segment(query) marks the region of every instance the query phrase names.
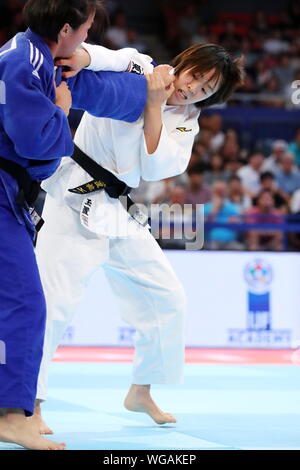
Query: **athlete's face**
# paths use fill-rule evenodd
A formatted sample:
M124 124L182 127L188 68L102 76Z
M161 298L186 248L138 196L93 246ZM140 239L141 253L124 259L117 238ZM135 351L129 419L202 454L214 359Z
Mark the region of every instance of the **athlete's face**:
M174 85L175 89L167 103L170 105L181 105L192 104L208 98L214 94L219 88L221 81L220 76L218 80L213 76L215 72L215 67L209 71L203 74L196 72L192 72L190 68L182 72L175 78Z
M59 38L61 42L59 55L62 57L70 57L80 45L83 42L87 39L89 29L90 29L94 21L95 15L93 11L90 15L87 21L81 25L78 29L74 30L67 24L63 27L60 33L60 38Z

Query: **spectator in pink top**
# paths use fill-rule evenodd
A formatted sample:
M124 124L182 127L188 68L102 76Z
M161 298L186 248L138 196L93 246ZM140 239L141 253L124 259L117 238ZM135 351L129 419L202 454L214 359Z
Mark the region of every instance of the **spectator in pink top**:
M282 214L276 209L273 195L270 190L262 190L257 197L257 206L248 210L246 217L246 222L256 224L279 224L283 222ZM248 249L253 251L260 250L270 250L281 251L283 247L282 244L282 231L278 230L263 229L259 230L250 230L247 234Z
M203 166L200 164L192 167L187 170L189 180L189 184L185 191L185 204L205 204L211 200L211 191L209 187L204 183L204 179L203 172L204 174Z

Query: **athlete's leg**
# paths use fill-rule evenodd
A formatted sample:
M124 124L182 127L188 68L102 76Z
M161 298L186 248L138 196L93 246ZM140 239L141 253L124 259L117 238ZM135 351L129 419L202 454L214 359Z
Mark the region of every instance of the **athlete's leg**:
M103 265L108 280L119 303L122 318L136 329L135 341L135 354L133 368L133 384L125 401L125 406L134 411L145 411L158 423L175 421L173 417L162 412L153 402L150 395L150 385L155 383L164 384L176 384L182 382L184 358L184 339L185 295L183 289L166 257L152 236L145 230L145 239L110 239L110 260Z
M36 253L47 305L47 318L43 357L38 382L37 399L45 400L47 396L47 380L49 364L64 333L72 320L78 304L82 298L87 280L96 268L103 262L108 242L105 238L100 238L87 231L80 223L78 214L63 203L47 195L43 215L46 221L38 239Z
M0 295L0 339L4 345L2 363L0 367L0 406L2 410L0 420L0 441L14 442L28 448L37 449L60 448L64 447L42 438L30 425L25 416L29 416L33 413L38 373L42 355L45 321L45 302L35 257L32 241L20 216L9 199L4 184L0 179ZM8 186L14 183L7 181Z

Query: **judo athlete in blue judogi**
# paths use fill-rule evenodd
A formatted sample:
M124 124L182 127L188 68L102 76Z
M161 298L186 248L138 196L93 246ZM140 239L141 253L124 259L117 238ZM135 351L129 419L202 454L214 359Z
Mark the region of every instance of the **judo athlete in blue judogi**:
M74 108L83 109L94 115L134 122L143 111L147 93L147 84L145 78L134 74L84 71L68 81L68 86L57 78L56 87L54 83L54 58L70 56L78 46L86 39L88 30L93 23L96 10L102 7L97 0L71 0L67 3L63 0L29 0L24 11L26 21L30 29L17 35L0 49L0 76L1 84L0 125L0 341L5 344L6 354L5 363L0 364L0 441L13 442L32 449L63 449L64 445L44 439L26 417L33 415L37 380L43 348L46 307L32 242L35 230L28 208L34 201L38 192L38 183L52 175L59 165L61 157L72 155L73 143L67 119L67 115L71 106L71 92Z

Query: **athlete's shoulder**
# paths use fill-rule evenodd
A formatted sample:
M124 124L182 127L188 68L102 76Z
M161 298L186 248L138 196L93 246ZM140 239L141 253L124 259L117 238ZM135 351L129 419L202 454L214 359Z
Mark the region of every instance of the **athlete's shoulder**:
M39 73L45 61L45 58L43 54L30 40L25 37L24 33L19 33L5 44L0 50L0 67L3 68L4 66L6 71L13 76L17 74L28 73L36 78L40 79Z

